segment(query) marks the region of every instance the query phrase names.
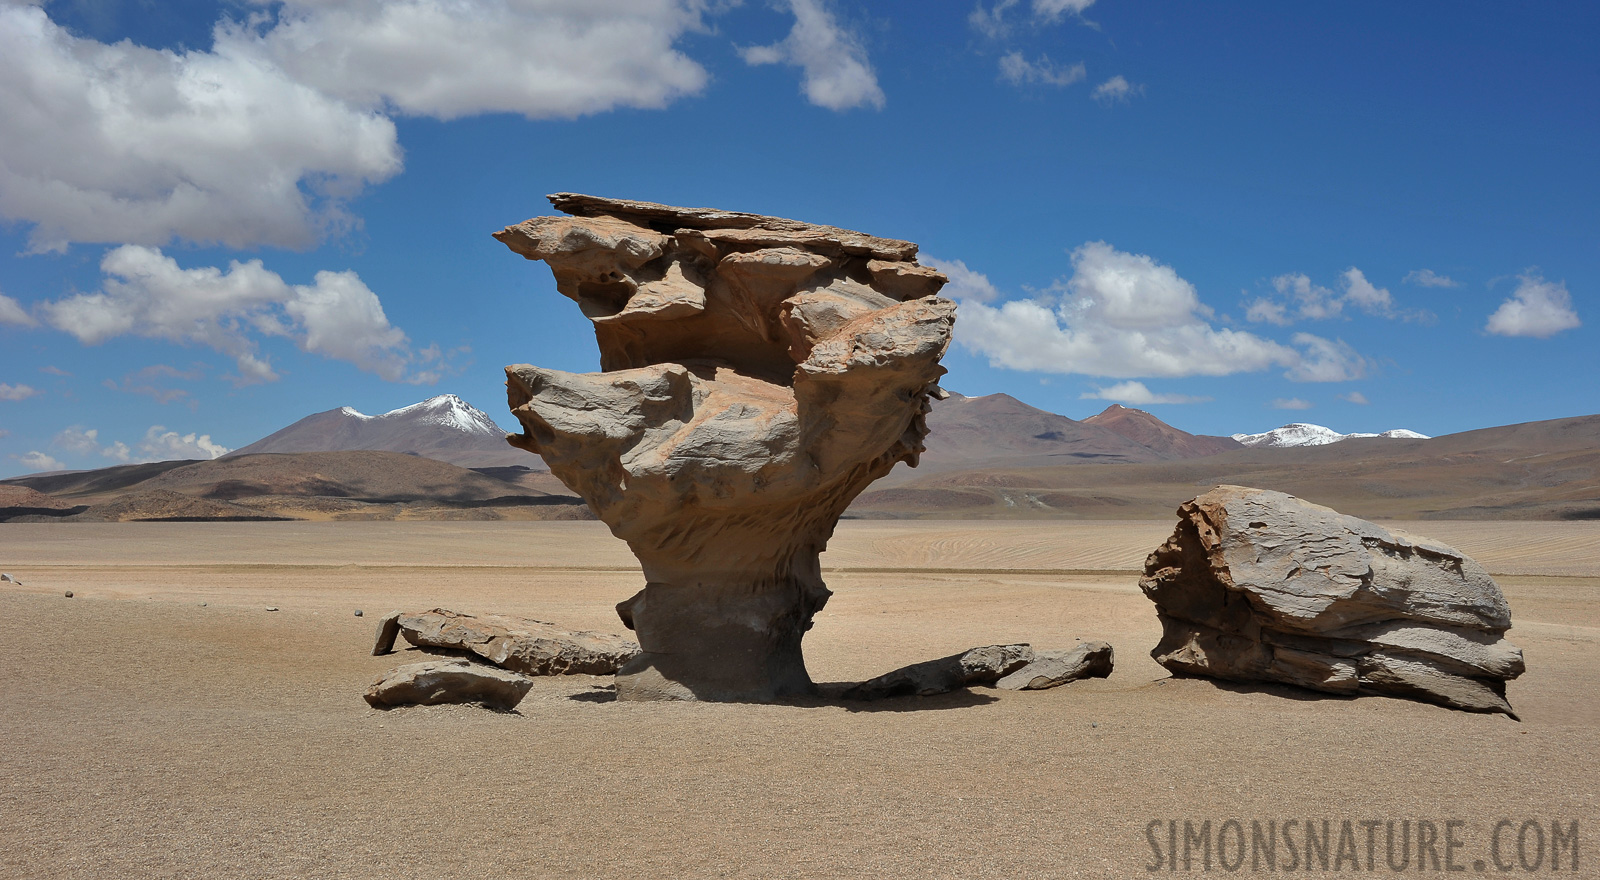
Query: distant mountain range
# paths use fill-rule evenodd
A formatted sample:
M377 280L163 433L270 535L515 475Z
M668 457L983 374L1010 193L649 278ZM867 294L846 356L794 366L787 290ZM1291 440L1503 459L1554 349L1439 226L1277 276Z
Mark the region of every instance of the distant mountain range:
M1284 448L1325 444L1356 437L1427 438L1404 429L1377 434L1342 434L1321 426L1294 423L1262 434L1238 434L1228 437L1189 434L1145 411L1114 404L1099 414L1080 421L1036 408L1004 393L970 397L952 392L946 400L935 401L928 417L929 433L924 463L934 469L985 462L1030 463L1039 465L1078 462L1127 463L1183 460L1220 454L1246 447ZM228 458L261 453L293 453L364 450L407 453L470 468L519 466L544 471L542 459L506 445L504 432L487 414L451 393L378 415L367 415L349 406L310 415L262 439L229 453Z
M948 399L934 402L927 420L929 431L922 465L935 468L970 465L977 462L1028 460L1042 465L1081 462L1124 463L1187 459L1240 448L1238 443L1228 438L1193 435L1172 427L1144 411L1113 405L1094 417L1080 421L1042 410L1002 393L969 397L951 392Z
M1432 439L1427 435L1404 429L1395 429L1376 434L1370 433L1357 433L1343 434L1326 427L1305 423L1292 423L1267 432L1256 434L1234 434L1231 439L1246 447L1284 448L1325 445L1353 438L1424 439Z
M367 415L347 406L310 415L262 439L229 453L227 458L260 453L295 453L364 450L406 453L442 461L465 468L493 467L519 465L536 470L546 470L541 458L509 446L505 440L506 433L488 415L453 394L445 394L379 415Z
M1348 435L1305 423L1236 438L1188 434L1141 410L1115 405L1081 422L1039 409L1002 393L973 397L953 394L931 406L926 452L917 470L900 466L858 498L849 515L857 517L989 517L1126 518L1168 517L1179 503L1220 482L1286 491L1361 517L1600 519L1600 415L1505 426L1428 439L1408 431ZM374 417L348 407L317 413L216 461L170 461L0 480L0 521L102 521L200 519L576 519L593 515L544 466L539 457L511 448L493 419L454 395L446 394Z

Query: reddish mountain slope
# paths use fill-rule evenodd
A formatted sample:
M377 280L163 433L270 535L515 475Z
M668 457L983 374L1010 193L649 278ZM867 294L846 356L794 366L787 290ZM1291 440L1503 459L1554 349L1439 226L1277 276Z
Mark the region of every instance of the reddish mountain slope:
M1196 458L1223 453L1243 448L1239 442L1229 437L1190 434L1167 424L1148 412L1113 404L1102 412L1083 421L1083 423L1107 429L1171 458L1182 459Z

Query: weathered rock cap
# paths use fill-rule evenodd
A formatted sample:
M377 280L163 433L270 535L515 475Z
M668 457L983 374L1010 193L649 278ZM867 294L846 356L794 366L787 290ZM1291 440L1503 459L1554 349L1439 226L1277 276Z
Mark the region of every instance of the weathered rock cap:
M493 709L510 710L520 702L532 686L531 678L464 659L447 659L403 665L381 676L366 691L363 698L376 709L407 705L479 703Z
M836 248L844 252L897 261L913 260L919 247L913 242L878 237L851 230L772 216L710 208L680 207L644 201L608 198L574 193L555 193L546 197L555 208L569 215L588 218L611 217L666 233L682 230L743 230L749 234L734 237L745 244L771 246L794 245L813 245Z
M1415 698L1469 711L1514 713L1505 697L1505 682L1524 671L1521 651L1502 637L1511 624L1510 610L1497 584L1479 564L1449 545L1385 528L1279 492L1222 485L1180 506L1176 532L1148 557L1140 587L1155 604L1165 633L1151 656L1174 673L1246 681L1274 681L1337 694L1375 693Z
M1102 641L1084 642L1071 650L1036 652L1033 660L995 682L996 689L1014 690L1040 690L1052 688L1080 679L1109 677L1114 667L1114 650L1110 644Z
M574 674L611 675L641 651L638 644L621 636L587 631L569 631L544 621L500 615L475 616L440 607L426 611L397 613L393 621L394 631L415 646L467 651L496 666L527 675L551 675ZM389 618L385 618L377 647L382 648L384 634L388 632ZM395 638L389 635L388 641L391 646Z
M950 656L906 666L848 688L839 697L844 700L865 701L912 695L925 696L947 693L967 686L992 684L1029 663L1036 656L1028 643L978 647Z

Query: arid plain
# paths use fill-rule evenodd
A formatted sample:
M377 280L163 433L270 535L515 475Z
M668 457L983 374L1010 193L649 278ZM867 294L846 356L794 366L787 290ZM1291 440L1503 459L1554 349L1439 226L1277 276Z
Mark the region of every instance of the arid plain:
M520 614L576 627L620 631L612 606L640 585L633 557L597 523L286 523L8 524L0 534L4 568L24 583L0 588L0 743L0 875L8 877L801 877L1144 876L1155 858L1145 832L1152 820L1254 820L1465 820L1463 864L1487 857L1490 830L1498 818L1577 821L1586 837L1600 827L1600 523L1424 522L1413 530L1454 543L1494 571L1510 601L1529 671L1508 690L1522 722L1389 698L1327 699L1280 687L1245 688L1171 678L1147 656L1160 631L1135 571L1171 525L1156 522L844 522L823 561L834 596L805 644L818 681L854 680L980 644L1025 640L1045 649L1105 638L1118 652L1114 675L1040 692L973 692L863 704L732 705L613 702L604 678L542 678L513 715L460 706L373 711L359 697L366 684L408 656L370 657L374 620L387 609L433 607Z

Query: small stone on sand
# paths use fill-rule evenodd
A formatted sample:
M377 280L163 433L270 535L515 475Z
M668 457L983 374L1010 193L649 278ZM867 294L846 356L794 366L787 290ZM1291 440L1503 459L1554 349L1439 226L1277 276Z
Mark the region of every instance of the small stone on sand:
M64 596L67 598L73 598L74 595L72 591L68 590L70 591L65 591Z
M354 616L359 618L363 616L363 611L360 609L356 609L354 612Z
M279 610L277 606L266 606L265 610L271 612L275 612Z

